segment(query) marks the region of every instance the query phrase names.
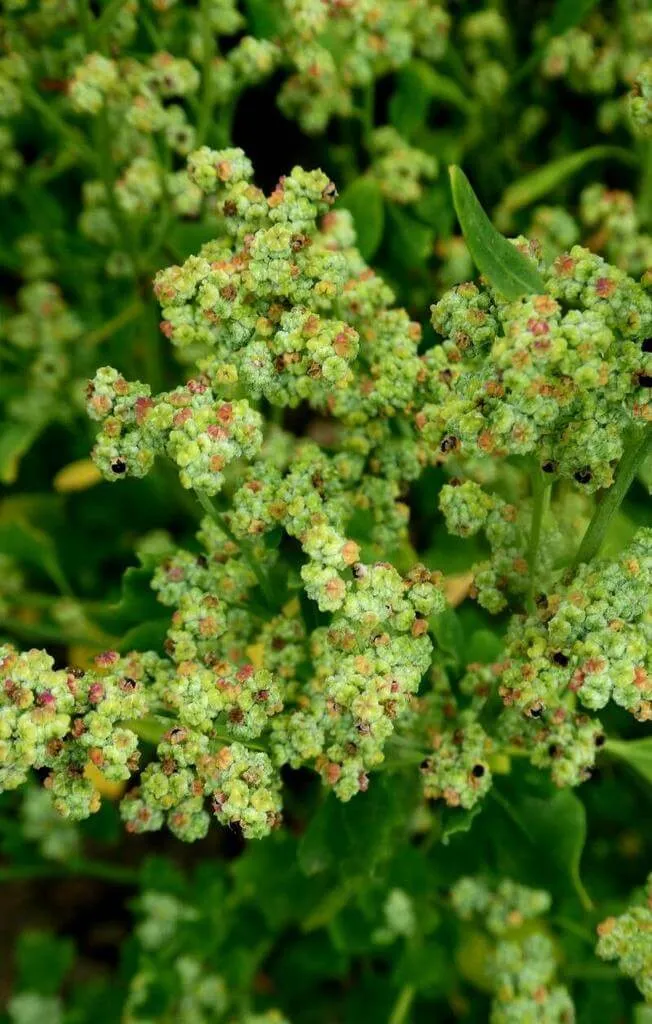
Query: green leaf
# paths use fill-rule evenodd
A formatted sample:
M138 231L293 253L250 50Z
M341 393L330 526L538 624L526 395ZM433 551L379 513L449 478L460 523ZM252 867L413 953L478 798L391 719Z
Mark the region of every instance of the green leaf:
M630 162L634 159L626 149L612 146L595 146L568 155L547 164L517 181L506 189L499 206L500 213L510 214L534 202L551 191L564 180L576 173L588 164L594 161L612 158Z
M95 612L93 618L105 629L116 631L126 631L151 620L162 619L164 614L150 585L152 574L151 569L131 566L123 574L120 599L115 603ZM166 621L170 621L167 614Z
M40 500L31 496L29 499L21 497L6 499L3 503L0 519L0 551L42 571L49 577L63 594L69 595L71 591L62 569L54 542L48 534L30 521L30 512L39 508Z
M29 991L48 996L56 994L74 959L74 946L71 940L58 938L46 932L32 931L24 931L19 937L16 950L17 987L18 991Z
M550 20L547 27L549 36L553 37L564 33L579 24L584 18L600 0L557 0Z
M637 740L626 741L608 740L605 750L623 761L645 778L648 782L652 783L652 736Z
M410 139L421 126L426 122L430 105L435 99L448 103L467 113L473 110L473 104L455 81L439 73L423 61L413 60L401 70L398 76L396 89L389 104L389 120L405 138Z
M17 478L21 459L32 445L43 428L44 424L9 423L4 425L0 437L0 482L7 484L13 484Z
M340 202L352 215L356 231L358 248L364 259L368 261L372 258L381 242L384 228L384 204L379 184L374 178L362 176L355 181L342 193Z
M460 663L464 655L465 637L458 616L452 608L448 607L444 611L430 619L430 628L441 651L450 656L456 664Z
M148 651L153 650L163 654L163 646L170 623L170 616L142 622L130 629L125 633L117 647L118 652L125 654L131 651Z
M498 660L502 652L504 644L503 639L494 632L486 628L474 631L467 643L465 654L465 663L470 664L476 662L487 664Z
M481 811L484 805L480 802L468 810L457 808L446 808L442 811L441 820L442 829L441 840L444 845L449 845L451 835L469 832L472 826L474 820Z
M389 222L388 245L391 256L399 266L407 267L412 271L422 265L428 258L433 250L434 240L434 233L433 229L421 223L394 204L390 204L387 208L387 217Z
M524 256L494 228L484 211L465 174L459 167L453 166L449 169L454 206L471 255L481 273L486 276L493 286L508 299L514 300L525 294L542 294L545 290L544 282L532 260Z
M582 882L580 874L580 863L587 832L585 808L580 799L569 789L564 789L550 799L527 797L520 802L517 807L519 822L530 839L552 866L569 879L583 907L589 911L592 907L592 902Z

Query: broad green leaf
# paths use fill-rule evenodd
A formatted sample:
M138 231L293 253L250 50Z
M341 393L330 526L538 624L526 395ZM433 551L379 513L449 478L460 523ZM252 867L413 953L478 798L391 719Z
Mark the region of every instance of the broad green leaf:
M584 909L591 909L592 902L582 882L580 874L580 863L587 832L585 808L580 799L569 789L564 789L550 799L527 797L517 805L518 818L527 835L545 858L570 880Z
M364 259L368 261L372 258L381 242L384 228L384 203L378 182L370 177L359 177L342 194L340 202L352 215L356 231L358 248Z
M564 180L576 173L589 163L599 160L613 158L629 162L633 159L627 150L612 146L595 146L568 155L547 164L522 178L507 188L502 198L499 208L501 213L510 214L534 202L551 191Z
M19 937L16 950L17 986L18 991L30 991L45 995L54 995L58 990L74 959L74 947L71 940L58 938L46 932L34 931L25 931Z
M643 776L648 782L652 783L652 737L647 737L642 739L629 741L609 740L606 745L606 751L623 761Z
M17 478L21 459L29 449L36 439L43 428L44 424L9 423L4 425L0 437L0 482L7 484L13 484Z
M95 611L93 617L103 628L111 630L128 630L145 622L163 618L164 614L150 585L152 574L151 569L131 566L123 574L120 599L115 603Z
M481 811L483 807L483 803L479 802L472 808L468 810L457 808L452 809L446 808L442 811L441 822L442 827L441 840L444 845L448 845L450 841L450 836L460 833L466 833L470 831L474 820Z
M450 169L451 188L456 212L471 255L481 273L486 276L493 286L508 299L513 300L525 294L540 294L545 291L544 282L533 262L523 255L494 228L484 211L465 174L459 167L453 165Z
M562 34L580 23L584 18L597 4L600 0L557 0L550 20L547 27L549 36L553 37Z
M63 594L70 594L70 589L63 571L54 542L48 534L28 519L31 507L37 508L36 501L24 501L20 498L5 500L0 513L0 551L44 572Z
M163 654L163 646L167 631L170 625L169 615L164 618L158 618L140 623L127 631L117 646L119 652L125 654L131 651L146 651L153 650Z
M487 664L497 660L500 656L504 645L502 638L492 631L487 629L481 629L475 631L471 636L466 647L465 660L467 664L478 662L483 664Z

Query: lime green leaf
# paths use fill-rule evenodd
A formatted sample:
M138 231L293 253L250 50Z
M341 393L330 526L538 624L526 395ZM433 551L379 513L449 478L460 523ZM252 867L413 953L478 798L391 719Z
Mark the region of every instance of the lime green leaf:
M551 38L562 34L580 23L583 19L597 4L599 0L557 0L548 27L548 33Z
M576 173L589 163L599 160L613 158L629 162L633 159L630 153L622 148L610 146L595 146L568 155L547 164L509 186L503 196L499 208L502 213L510 214L534 202L551 191L564 180Z
M453 165L450 169L451 188L456 213L471 255L481 273L486 276L494 287L508 299L514 300L525 294L540 294L544 292L544 283L534 263L523 255L494 228L484 211L465 174L459 167Z
M360 177L343 192L340 202L352 215L356 231L358 248L364 259L368 261L372 258L381 242L384 228L384 203L378 182L370 177Z
M609 740L606 745L606 751L625 762L644 777L647 781L652 783L652 737L647 737L643 739L627 741Z

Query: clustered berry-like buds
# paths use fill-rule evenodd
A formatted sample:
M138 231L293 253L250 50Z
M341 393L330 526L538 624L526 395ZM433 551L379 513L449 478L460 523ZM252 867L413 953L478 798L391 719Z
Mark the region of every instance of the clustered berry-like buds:
M469 809L485 796L491 786L491 775L486 756L491 752L492 742L479 723L472 720L471 716L462 714L451 728L441 732L431 731L432 750L420 765L423 781L423 795L429 799L443 799L448 806Z
M625 912L617 917L610 917L598 924L598 941L596 949L597 955L606 960L618 960L620 970L635 981L646 1001L652 1000L652 974L649 969L652 958L652 873L648 878L640 899Z
M588 492L612 484L613 468L622 453L622 436L627 427L650 421L649 381L652 367L640 345L652 330L652 299L630 277L578 245L542 269L547 293L506 303L490 286L459 285L432 307L434 327L444 338L443 344L430 349L424 360L428 372L423 381L425 403L415 420L427 450L493 456L537 454L545 471L569 478Z
M550 897L545 891L531 889L505 878L495 888L481 878L464 877L457 882L451 892L451 902L456 913L463 921L480 920L493 939L494 947L488 946L483 971L494 992L490 1018L491 1024L516 1024L524 1020L540 1021L546 1024L570 1024L574 1019L573 1003L567 988L554 983L557 967L554 943L546 933L535 930L534 920L550 908ZM527 929L522 928L526 922L533 922Z
M107 366L98 371L87 392L87 407L91 416L103 424L93 452L93 459L106 478L113 481L127 475L140 477L148 472L157 454L165 454L177 465L182 485L214 495L221 489L224 478L223 470L233 459L254 457L262 445L261 416L245 401L221 402L204 380L190 380L186 386L151 398L150 388L137 382L129 383L115 370Z
M506 654L509 664L502 675L500 693L507 705L518 707L527 715L540 718L544 711L554 712L563 702L567 694L574 695L583 706L598 711L611 700L628 710L640 721L649 720L652 713L652 683L650 678L648 606L652 566L651 550L652 532L642 529L626 550L616 559L581 565L571 582L549 592L540 603L537 613L526 618L515 617L508 633Z
M628 108L632 129L635 135L645 139L652 138L652 61L648 60L641 68L635 80L631 91L628 97Z
M388 200L401 204L413 203L423 195L423 182L433 179L437 172L437 162L435 158L408 144L392 126L385 126L375 130L371 136L370 147L372 158L370 173L378 182L382 193Z
M78 821L99 808L99 794L85 775L86 764L92 763L110 780L127 780L138 764L137 736L122 721L143 717L149 709L146 685L157 659L155 655L133 655L123 659L114 651L98 657L95 670L81 676L67 670L54 670L52 659L43 652L35 651L19 654L7 645L0 650L0 666L2 674L1 704L0 785L3 790L16 788L25 781L31 768L49 769L45 784L52 794L55 808L64 816Z

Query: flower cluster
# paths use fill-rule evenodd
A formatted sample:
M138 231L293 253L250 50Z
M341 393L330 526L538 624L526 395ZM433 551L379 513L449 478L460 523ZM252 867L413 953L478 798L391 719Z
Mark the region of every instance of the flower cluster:
M127 475L139 477L147 474L157 454L165 454L177 465L182 485L214 495L221 489L224 478L223 469L236 458L253 458L262 445L261 416L244 400L229 402L220 401L206 382L200 379L189 381L187 385L151 398L150 388L137 382L129 383L114 368L100 368L89 385L87 399L89 414L103 424L93 452L93 458L105 477L111 481Z
M554 713L570 693L586 708L599 711L611 700L629 711L640 721L649 720L652 710L652 684L650 679L648 606L652 566L651 549L652 533L648 530L641 530L626 550L618 558L581 565L569 583L552 589L540 598L536 613L527 617L514 617L507 639L506 656L509 663L502 676L500 693L507 706L519 708L528 716L540 719L544 712Z
M597 955L606 960L618 960L621 971L636 982L646 1001L652 1000L652 972L650 968L652 963L652 874L648 879L641 902L633 905L624 913L617 917L608 917L598 927Z
M544 78L551 80L565 80L573 91L583 94L592 94L601 100L597 113L598 124L603 131L612 131L620 123L630 123L634 133L645 132L645 111L644 84L652 31L652 18L645 4L631 8L631 21L618 26L602 14L595 14L586 26L574 27L545 43L545 53L541 69ZM622 92L624 86L632 91L630 96Z
M650 419L649 382L652 377L644 342L652 328L652 298L626 274L577 245L542 269L547 292L508 303L489 286L462 284L445 295L432 309L433 325L444 340L424 356L427 374L422 386L426 400L415 421L427 450L475 455L537 455L542 471L552 477L569 477L589 492L612 483L613 467L622 454L622 435L629 426L646 423Z
M378 180L381 191L385 198L393 202L404 204L414 202L423 196L424 183L434 178L437 172L437 162L435 158L408 144L392 126L385 126L374 130L370 140L370 147L372 161L369 173Z
M451 902L456 913L463 921L480 920L494 941L487 949L483 973L489 981L494 994L490 1018L491 1024L516 1024L521 1021L530 1020L548 1024L571 1024L575 1017L573 1004L568 989L554 982L557 968L554 943L543 931L536 930L535 920L551 907L548 892L527 888L507 878L494 887L481 878L462 877L451 890ZM526 922L533 922L528 928L522 928Z

